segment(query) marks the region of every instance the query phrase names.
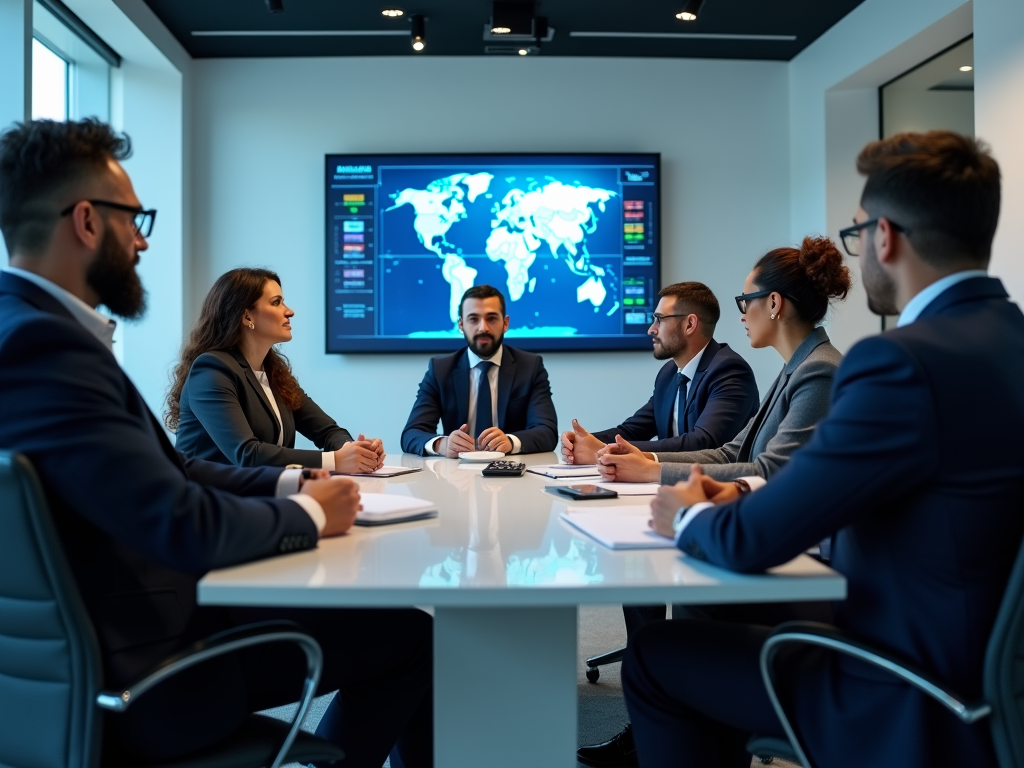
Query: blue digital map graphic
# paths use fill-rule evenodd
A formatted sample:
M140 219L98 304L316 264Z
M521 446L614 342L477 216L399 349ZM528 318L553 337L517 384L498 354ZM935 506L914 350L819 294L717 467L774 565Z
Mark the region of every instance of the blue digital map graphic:
M621 276L622 205L616 168L517 168L381 168L377 246L381 266L382 296L391 297L381 314L383 335L413 338L445 338L462 336L457 327L459 302L465 290L474 285L491 284L504 292L511 321L508 337L563 337L581 334L618 334L622 326L619 283Z

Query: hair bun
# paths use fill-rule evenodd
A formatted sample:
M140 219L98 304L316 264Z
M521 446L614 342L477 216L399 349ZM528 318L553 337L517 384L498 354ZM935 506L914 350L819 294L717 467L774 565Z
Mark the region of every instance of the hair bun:
M852 285L850 270L843 262L843 256L833 241L827 237L804 237L799 250L799 262L809 279L822 294L830 298L845 299Z

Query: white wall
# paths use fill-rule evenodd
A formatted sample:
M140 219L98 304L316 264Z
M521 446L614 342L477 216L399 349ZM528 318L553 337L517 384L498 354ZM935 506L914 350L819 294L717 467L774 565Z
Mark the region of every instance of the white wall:
M0 133L12 124L29 119L31 114L32 0L0 0ZM6 247L2 237L0 237L0 265L6 266L8 258Z
M992 273L1002 278L1011 296L1020 303L1024 296L1024 161L1024 31L1024 4L1017 0L974 0L975 49L975 122L977 135L990 143L1001 168L1003 182L1001 215L993 250Z
M295 339L285 347L300 381L314 399L348 428L380 436L394 453L428 355L324 355L323 155L330 152L585 151L661 152L663 157L663 283L696 279L710 285L724 310L716 337L733 345L751 361L763 392L782 365L774 350L749 351L733 301L754 261L767 249L788 242L788 134L785 63L687 60L448 58L200 60L194 61L194 290L200 299L218 275L237 265L266 265L281 272L287 302L296 309ZM649 353L551 354L545 355L562 429L573 416L595 429L612 426L647 400L658 365Z

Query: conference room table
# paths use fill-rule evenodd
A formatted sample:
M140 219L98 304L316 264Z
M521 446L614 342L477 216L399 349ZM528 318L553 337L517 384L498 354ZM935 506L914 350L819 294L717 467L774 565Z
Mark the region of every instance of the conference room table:
M422 607L434 611L435 764L440 768L574 767L577 742L577 610L583 604L778 602L845 598L845 578L810 557L802 556L763 575L738 575L686 556L676 549L614 550L604 547L558 517L569 506L591 509L650 503L651 495L575 503L545 491L545 485L587 481L555 480L527 472L523 477L484 478L482 466L453 459L402 455L399 463L423 470L391 478L355 478L363 492L411 496L435 502L440 514L434 519L355 529L344 536L321 540L315 549L210 572L199 583L198 599L201 604L307 607ZM556 453L511 457L530 465L556 464Z

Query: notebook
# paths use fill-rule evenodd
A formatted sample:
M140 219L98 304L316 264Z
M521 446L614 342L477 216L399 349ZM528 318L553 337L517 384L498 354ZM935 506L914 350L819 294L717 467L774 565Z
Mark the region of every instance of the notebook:
M597 469L597 465L579 465L558 464L554 465L535 465L527 468L528 472L556 479L567 478L592 477L600 477L600 473Z
M335 471L331 473L334 476L375 477L381 477L385 478L397 476L415 472L422 471L423 468L394 466L384 466L371 473L348 473Z
M361 501L363 508L357 515L355 525L370 526L433 518L438 515L437 506L432 502L418 498L399 495L372 493L361 493Z
M649 527L650 509L646 506L624 506L596 510L589 508L570 507L559 515L563 520L608 548L615 550L638 549L669 549L675 547L675 542L656 533Z

